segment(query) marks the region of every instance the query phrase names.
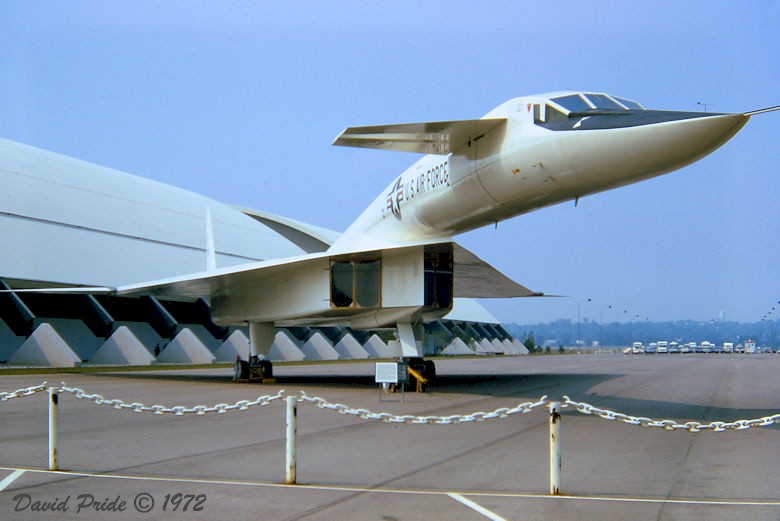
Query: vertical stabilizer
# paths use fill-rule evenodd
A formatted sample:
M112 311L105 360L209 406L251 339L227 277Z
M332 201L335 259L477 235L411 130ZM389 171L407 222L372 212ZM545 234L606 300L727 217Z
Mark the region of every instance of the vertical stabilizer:
M217 269L215 245L213 232L213 228L211 212L211 208L207 206L206 211L206 253L207 257L206 262L206 271L214 271Z

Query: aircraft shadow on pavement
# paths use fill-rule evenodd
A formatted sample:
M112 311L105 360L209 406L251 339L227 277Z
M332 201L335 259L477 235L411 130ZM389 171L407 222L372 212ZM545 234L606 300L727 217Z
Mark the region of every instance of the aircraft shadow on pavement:
M705 404L698 404L657 400L649 400L616 396L593 395L577 397L570 395L571 400L586 402L600 408L610 410L631 416L650 418L656 420L670 419L682 423L690 421L696 421L704 424L717 421L728 422L761 418L780 413L780 409L750 408L734 408L714 406ZM776 423L762 428L777 430L780 429L780 425ZM563 414L579 414L572 408Z
M445 374L439 376L426 387L428 393L448 393L475 394L485 396L515 396L526 399L537 399L545 394L557 398L562 393L581 393L603 381L621 376L617 374L491 374L460 375ZM335 390L350 390L364 389L376 391L378 387L373 375L358 374L303 375L275 374L276 384L267 388L272 389L283 388L287 386L321 388L331 388ZM106 377L133 380L148 380L189 383L224 383L254 389L264 386L258 382L246 383L233 383L230 374L189 374L158 372L127 372L125 373L91 373L90 377ZM411 385L407 387L407 393L415 391Z

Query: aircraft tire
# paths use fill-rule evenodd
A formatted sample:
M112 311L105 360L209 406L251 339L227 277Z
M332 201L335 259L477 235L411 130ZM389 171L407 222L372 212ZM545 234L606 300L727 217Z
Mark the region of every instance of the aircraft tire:
M418 368L424 364L424 362L423 358L419 357L410 357L406 359L406 361L409 365L417 370Z
M249 363L245 361L241 360L237 360L234 365L234 374L233 381L245 380L249 378L250 368Z
M271 362L267 360L261 360L260 363L261 374L263 378L273 378L273 367Z
M436 377L436 369L434 361L430 360L426 360L424 363L424 369L423 376L430 381L434 380Z

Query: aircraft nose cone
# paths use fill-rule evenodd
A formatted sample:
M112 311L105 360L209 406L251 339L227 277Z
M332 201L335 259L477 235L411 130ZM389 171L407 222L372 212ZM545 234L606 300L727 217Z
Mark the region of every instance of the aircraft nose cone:
M682 155L693 154L689 161L694 161L715 150L734 136L747 122L750 117L740 114L721 114L710 116L705 116L666 123L670 137L680 140L676 148L679 148Z
M637 128L637 134L625 137L632 142L626 144L625 154L631 154L638 167L637 172L642 170L651 176L675 170L698 160L712 152L728 141L745 125L750 117L740 114L720 114L711 116L701 115Z
M700 159L724 144L743 127L750 117L740 114L726 114L678 113L676 116L657 123L592 132L586 131L568 133L569 140L561 140L561 148L569 156L572 169L580 174L585 186L574 188L581 193L603 190L664 174L683 167Z

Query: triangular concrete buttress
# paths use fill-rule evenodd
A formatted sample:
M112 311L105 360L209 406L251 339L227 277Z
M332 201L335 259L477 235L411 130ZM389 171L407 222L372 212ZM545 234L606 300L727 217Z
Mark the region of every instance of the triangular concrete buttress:
M8 360L9 365L45 366L52 367L73 367L80 364L81 360L49 323L41 323Z
M369 358L369 354L352 335L348 333L334 346L334 348L342 359L365 359Z
M215 357L193 332L186 328L181 330L171 342L165 347L157 358L157 363L183 363L206 364L215 363Z
M104 343L87 363L91 364L112 365L151 365L154 361L154 357L143 345L127 326L119 326L114 332Z
M335 360L342 358L339 353L322 333L316 331L301 348L301 350L307 358L313 360Z
M230 335L214 353L215 358L219 362L234 362L238 356L242 360L248 361L249 357L249 341L245 334L240 330L236 330Z
M280 331L276 333L274 341L266 357L272 361L300 361L306 358L304 354L293 339L291 334L285 331Z

